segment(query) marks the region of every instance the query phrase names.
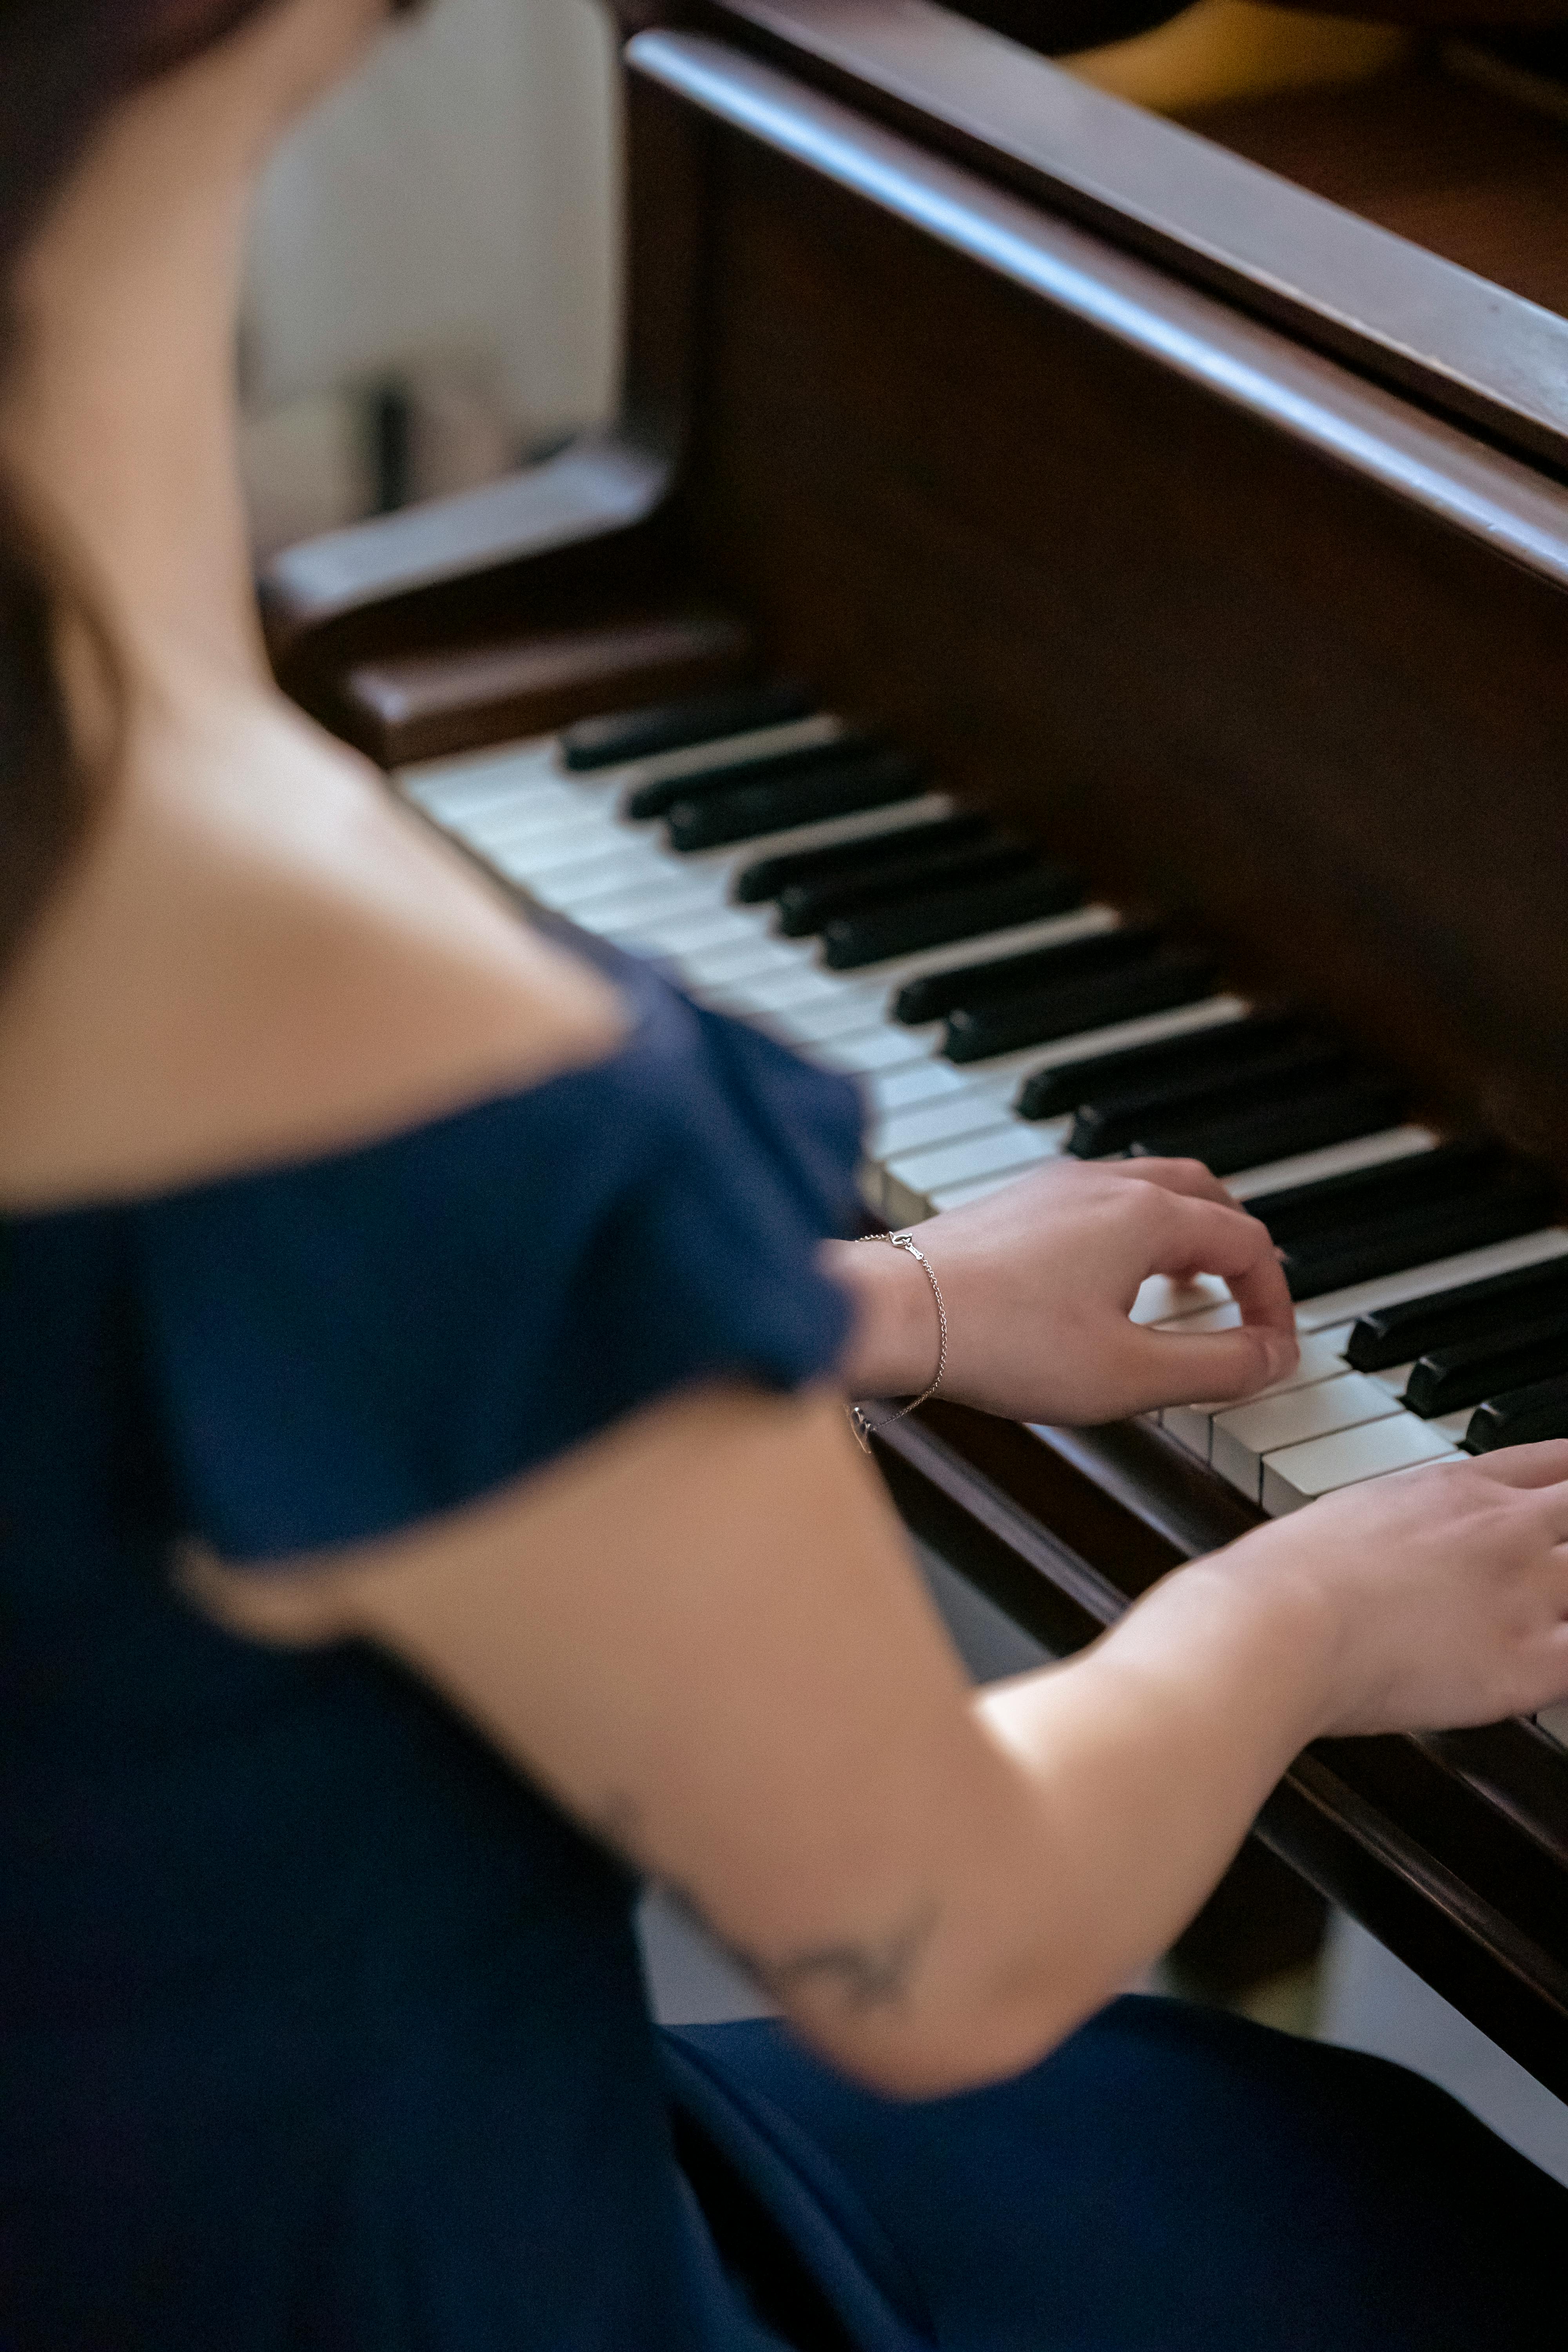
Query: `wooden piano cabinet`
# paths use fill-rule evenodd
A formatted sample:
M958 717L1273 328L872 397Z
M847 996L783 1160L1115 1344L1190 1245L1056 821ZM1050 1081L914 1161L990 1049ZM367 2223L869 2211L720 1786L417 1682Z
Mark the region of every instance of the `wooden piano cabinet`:
M630 291L624 420L552 470L294 550L267 583L280 675L311 709L389 762L554 726L574 711L682 692L702 667L788 671L929 758L946 785L1073 859L1109 897L1191 915L1248 989L1310 1004L1411 1077L1428 1112L1457 1128L1481 1121L1568 1174L1568 958L1561 943L1568 634L1568 323L1185 131L1121 107L925 0L726 0L627 48ZM1568 1759L1534 1730L1514 1724L1456 1738L1331 1743L1300 1760L1263 1813L1261 1835L1556 2091L1568 2095ZM932 1406L884 1442L885 1472L910 1522L1055 1649L1089 1638L1154 1577L1252 1523L1230 1490L1149 1429L1037 1433Z

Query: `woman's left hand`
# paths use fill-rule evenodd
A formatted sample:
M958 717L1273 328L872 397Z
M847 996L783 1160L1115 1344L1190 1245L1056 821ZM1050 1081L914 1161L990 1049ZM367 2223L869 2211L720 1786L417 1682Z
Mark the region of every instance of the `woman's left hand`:
M1094 1423L1176 1402L1239 1399L1285 1375L1297 1360L1293 1307L1269 1234L1199 1162L1149 1159L1110 1162L1052 1161L978 1202L937 1216L912 1230L938 1280L947 1309L949 1349L943 1395L1017 1420ZM843 1376L854 1395L908 1395L927 1387L936 1370L938 1338L934 1303L924 1272L906 1253L884 1246L830 1244L831 1270L855 1295L860 1318ZM1128 1319L1142 1283L1152 1274L1184 1279L1202 1272L1224 1278L1242 1310L1239 1328L1184 1335L1137 1326Z

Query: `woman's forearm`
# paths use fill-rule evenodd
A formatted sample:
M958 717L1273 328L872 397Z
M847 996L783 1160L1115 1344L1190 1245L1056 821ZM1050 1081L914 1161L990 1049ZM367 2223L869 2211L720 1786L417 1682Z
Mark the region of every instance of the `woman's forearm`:
M1035 1793L1072 1924L1053 1924L1046 1956L1053 1999L1085 2015L1167 1949L1216 1883L1279 1775L1322 1726L1333 1653L1331 1626L1308 1596L1221 1557L1171 1577L1077 1664L1010 1682L976 1697L976 1716L1016 1759ZM1029 1977L1026 1961L1017 1970L1020 1994Z
M1044 2053L1167 1949L1217 1882L1281 1771L1321 1726L1331 1677L1331 1632L1308 1594L1223 1559L1173 1575L1088 1654L977 1694L973 1715L1005 1767L977 1808L967 1858L949 1857L940 1916L910 2010L874 2021L852 2063L904 2095L934 2095L1012 2071Z

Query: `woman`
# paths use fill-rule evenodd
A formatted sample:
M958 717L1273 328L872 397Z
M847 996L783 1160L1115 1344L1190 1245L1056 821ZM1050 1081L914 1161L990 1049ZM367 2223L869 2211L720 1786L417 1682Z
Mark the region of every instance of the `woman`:
M1284 1765L1315 1734L1487 1720L1568 1693L1568 1446L1500 1454L1323 1503L1170 1579L1085 1658L971 1697L846 1422L845 1396L925 1385L939 1341L927 1270L900 1250L843 1244L857 1126L848 1092L623 963L595 970L527 929L270 690L256 634L234 464L229 352L247 194L277 131L376 31L384 0L4 0L0 18L9 344L0 419L6 502L0 631L5 977L0 998L0 2340L9 2352L811 2346L1449 2347L1534 2340L1559 2303L1563 2196L1438 2095L1390 2069L1146 2000L1101 2010L1194 1913ZM1003 1412L1088 1419L1256 1389L1292 1360L1289 1306L1264 1231L1194 1166L1045 1175L921 1230L948 1322L947 1391ZM638 1872L677 1885L773 1991L788 2022L658 2038L647 2019L628 1919ZM1239 1331L1181 1339L1134 1329L1125 1310L1148 1273L1221 1273L1244 1304Z

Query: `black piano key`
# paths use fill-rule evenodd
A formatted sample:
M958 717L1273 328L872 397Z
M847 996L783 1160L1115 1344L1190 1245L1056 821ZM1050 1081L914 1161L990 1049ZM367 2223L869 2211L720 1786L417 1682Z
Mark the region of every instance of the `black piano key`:
M1066 1149L1076 1158L1103 1158L1129 1148L1138 1138L1175 1124L1193 1128L1246 1115L1295 1097L1321 1094L1350 1078L1364 1076L1345 1047L1325 1041L1284 1045L1272 1055L1259 1055L1238 1071L1164 1079L1139 1089L1110 1090L1079 1102Z
M1202 998L1214 985L1213 961L1197 953L1177 952L1160 956L1121 971L1073 982L1054 989L956 1010L949 1018L943 1051L954 1063L968 1063L1161 1011Z
M1130 1146L1132 1157L1199 1159L1217 1176L1256 1168L1366 1135L1396 1124L1404 1103L1400 1089L1386 1081L1368 1078L1199 1123L1173 1122L1139 1137Z
M1283 1248L1282 1263L1292 1298L1306 1299L1409 1267L1514 1238L1541 1225L1550 1208L1554 1192L1549 1181L1529 1171L1510 1171L1505 1177L1467 1197L1436 1201L1400 1214L1302 1239ZM1266 1211L1267 1202L1249 1203L1256 1214Z
M1530 1385L1489 1399L1478 1407L1468 1426L1464 1443L1469 1453L1478 1454L1516 1444L1568 1437L1568 1378L1562 1377Z
M667 812L669 845L681 854L716 847L916 797L925 788L922 764L902 752L858 754L774 783L752 782L679 800Z
M1001 958L923 975L899 989L890 1006L894 1019L916 1026L1005 997L1012 997L1149 961L1159 950L1162 935L1147 925L1126 925Z
M1021 1087L1015 1108L1026 1119L1043 1119L1065 1116L1103 1095L1129 1093L1167 1083L1204 1083L1243 1072L1254 1062L1294 1044L1329 1043L1291 1013L1274 1013L1218 1021L1213 1026L1145 1045L1056 1064L1030 1074Z
M1417 1417L1431 1418L1480 1403L1489 1397L1568 1374L1568 1313L1520 1324L1510 1332L1466 1341L1424 1354L1413 1366L1402 1402Z
M777 902L778 929L786 936L802 937L824 930L829 922L910 905L929 896L1023 875L1037 869L1043 862L1038 852L1021 845L1001 840L960 850L889 859L884 866L858 878L809 886L795 885L781 894Z
M831 970L849 970L1068 911L1083 902L1081 880L1068 869L1043 865L1022 876L921 898L894 908L833 920L822 933L823 960Z
M706 697L595 717L574 723L563 730L560 740L563 763L572 771L589 771L795 720L812 714L814 700L798 684L776 683L725 690Z
M892 856L967 847L997 837L988 819L973 812L899 827L823 848L778 854L755 860L742 870L733 881L731 896L740 903L765 903L795 885L812 886L871 872Z
M1389 1162L1276 1192L1260 1201L1255 1209L1279 1244L1403 1213L1438 1200L1473 1193L1518 1165L1501 1145L1483 1139L1457 1140Z
M645 822L666 816L678 803L694 801L745 784L772 784L837 768L887 748L879 739L866 734L844 734L826 742L731 761L696 774L667 778L642 785L626 796L622 813L629 821Z
M1568 1259L1557 1258L1369 1312L1356 1322L1344 1353L1352 1368L1365 1372L1384 1370L1467 1341L1505 1337L1512 1325L1568 1311Z

